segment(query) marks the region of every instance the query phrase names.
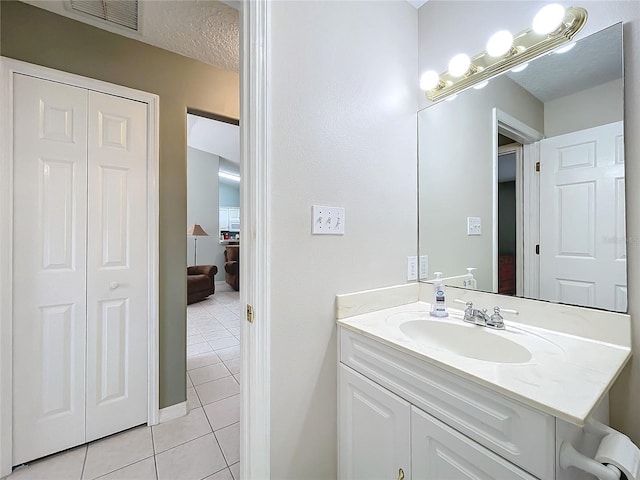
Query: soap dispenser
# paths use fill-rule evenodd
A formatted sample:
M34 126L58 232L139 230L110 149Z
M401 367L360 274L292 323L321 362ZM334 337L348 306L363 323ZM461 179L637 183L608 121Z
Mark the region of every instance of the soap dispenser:
M445 287L443 284L441 276L443 272L434 272L435 277L433 285L433 291L434 295L431 313L432 316L439 317L447 317L448 315L447 309L445 301Z
M477 269L473 267L468 267L467 269L466 267L467 273L466 277L463 282L463 287L469 289L476 290L477 288L477 281L474 277L472 272Z

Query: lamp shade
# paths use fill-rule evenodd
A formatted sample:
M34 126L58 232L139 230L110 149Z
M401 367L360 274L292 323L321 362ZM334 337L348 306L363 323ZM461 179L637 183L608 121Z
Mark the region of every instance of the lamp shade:
M187 235L194 236L209 236L199 224L195 224L190 227L189 227L187 231Z

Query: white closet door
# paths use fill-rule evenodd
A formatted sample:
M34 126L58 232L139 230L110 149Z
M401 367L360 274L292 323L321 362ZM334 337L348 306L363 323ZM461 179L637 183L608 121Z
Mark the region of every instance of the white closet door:
M147 295L148 289L147 246L148 242L146 177L147 171L147 105L136 101L95 92L89 92L88 244L90 251L87 267L87 442L145 422L147 418L147 332L148 316Z
M86 90L22 75L16 75L14 85L14 218L13 381L13 465L18 464L83 443L85 439L85 351L86 317L85 284L87 175L86 168Z
M540 299L577 305L604 308L610 310L627 311L624 177L623 122L617 122L547 139L541 141L540 210L551 219L540 224Z

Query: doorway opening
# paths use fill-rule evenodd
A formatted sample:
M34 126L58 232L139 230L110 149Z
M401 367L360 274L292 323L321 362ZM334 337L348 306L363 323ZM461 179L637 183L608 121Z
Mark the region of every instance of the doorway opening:
M516 259L523 254L522 236L523 232L522 191L523 182L522 173L522 145L499 133L497 202L498 210L497 220L498 224L498 293L508 295L522 294L522 280L516 277Z
M239 478L240 412L240 318L239 275L240 225L240 137L238 121L188 109L187 118L187 264L187 411L211 429L224 455L224 459L235 478Z

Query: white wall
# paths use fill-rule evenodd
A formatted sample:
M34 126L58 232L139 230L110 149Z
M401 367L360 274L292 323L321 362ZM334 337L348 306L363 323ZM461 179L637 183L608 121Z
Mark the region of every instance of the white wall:
M633 347L636 351L640 346L640 297L632 293L640 290L640 138L637 134L640 128L640 1L588 1L581 4L589 11L589 19L579 38L624 20L625 84L625 142L627 201L628 270L629 312L632 316ZM515 2L430 0L419 11L420 32L419 55L419 71L431 68L441 71L445 69L449 58L462 50L474 54L483 50L487 40L493 32L505 28L517 32L526 28L538 9L546 3L542 1L523 1ZM611 420L614 427L629 435L634 442L640 443L640 409L637 400L640 389L640 355L635 355L612 390L611 401ZM568 7L574 2L561 2ZM427 100L421 100L422 105L426 105Z
M216 281L224 280L224 259L221 255L223 250L218 243L218 236L219 232L218 225L219 216L218 189L218 179L219 157L210 153L195 148L187 147L187 225L200 224L209 235L198 237L197 243L197 261L199 265L216 265L219 269L215 277ZM194 237L189 236L187 240L187 265L193 265L194 259Z
M618 79L577 93L546 102L544 106L544 132L546 137L551 137L611 123L623 120L623 79Z
M271 266L271 479L336 479L336 447L337 361L334 295L406 282L406 256L416 254L416 209L417 11L405 1L328 1L272 2L269 70L270 74L269 104L271 109L270 168L271 203L269 224L272 237ZM310 236L312 204L346 207L345 236Z

